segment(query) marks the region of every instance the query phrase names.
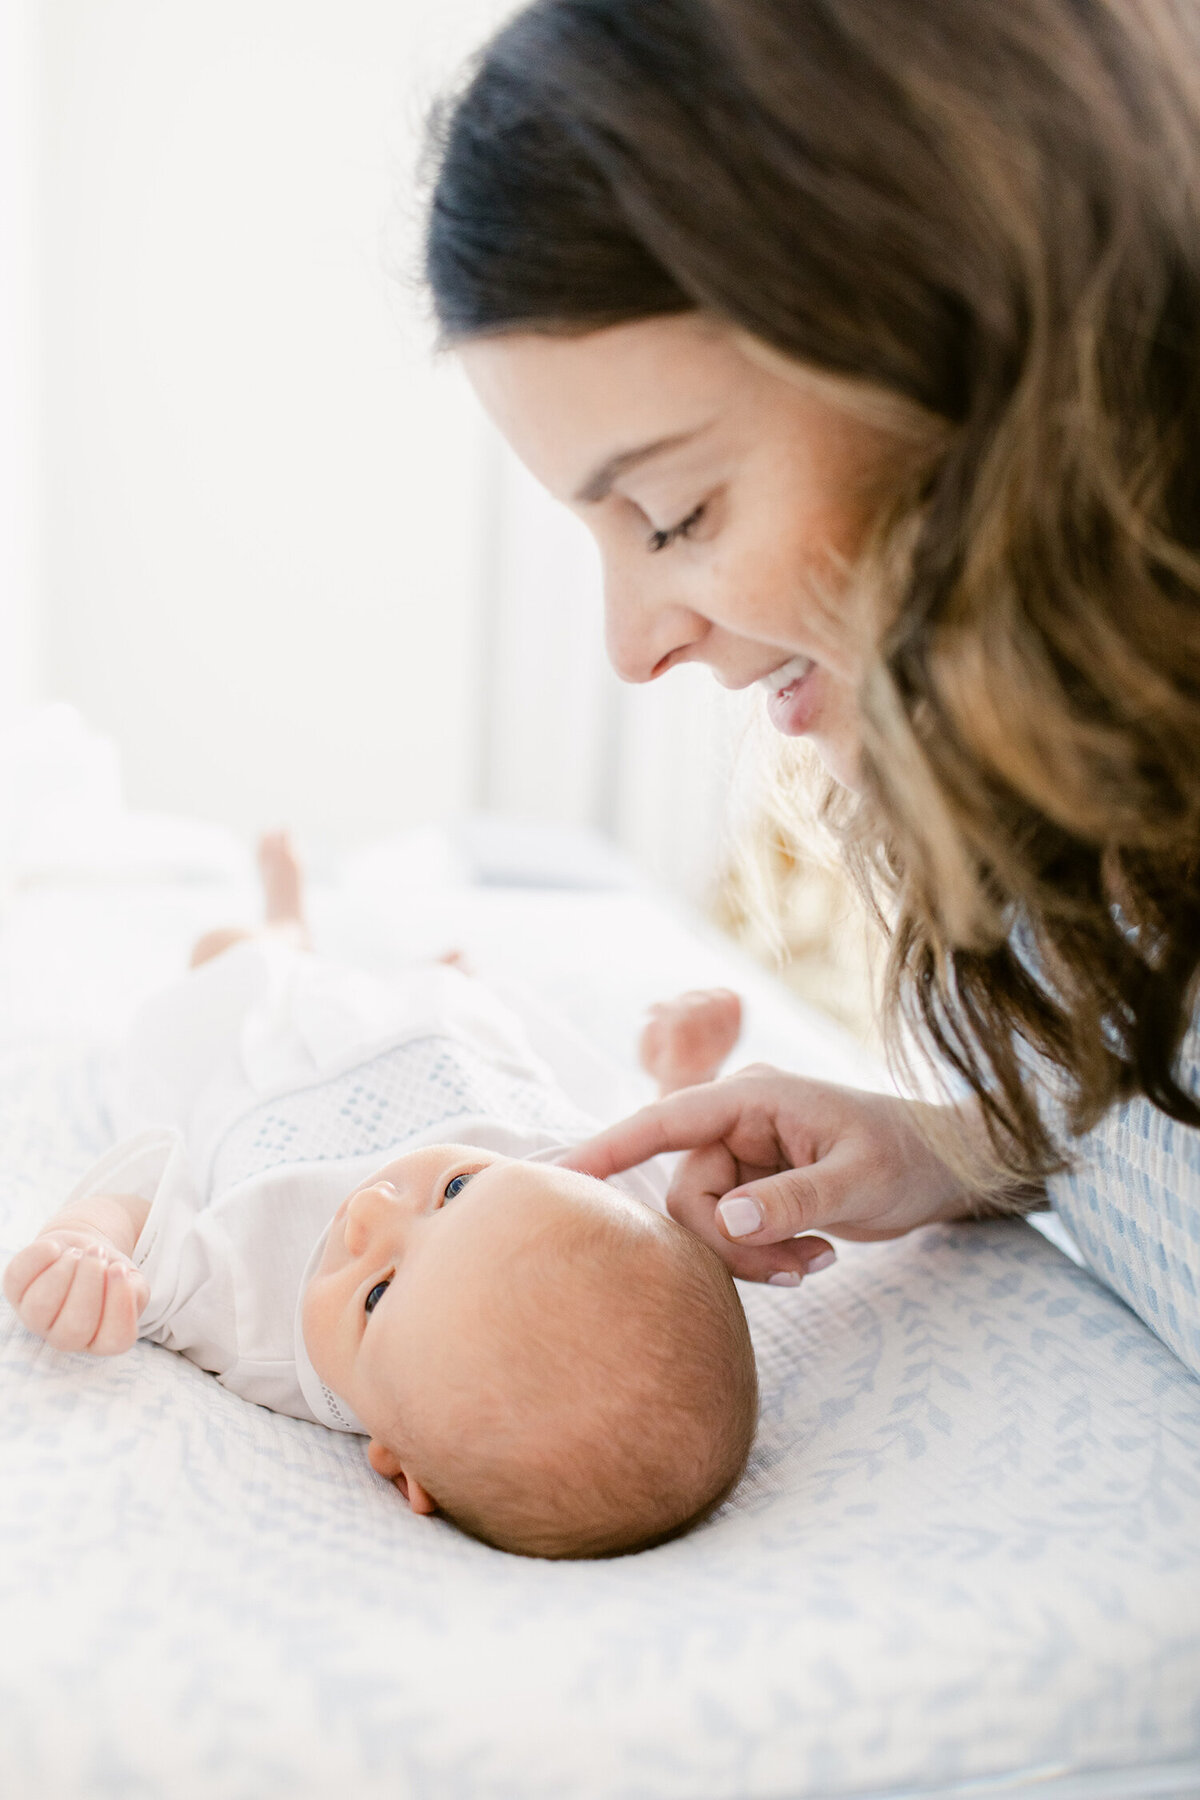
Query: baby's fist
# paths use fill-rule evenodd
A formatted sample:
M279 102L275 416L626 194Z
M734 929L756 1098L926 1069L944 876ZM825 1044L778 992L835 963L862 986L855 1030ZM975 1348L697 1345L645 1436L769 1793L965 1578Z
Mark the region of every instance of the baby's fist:
M15 1255L4 1274L4 1293L25 1326L60 1351L85 1351L95 1355L118 1355L128 1350L136 1340L138 1319L150 1295L145 1278L128 1259L96 1234L64 1228L45 1233Z
M640 1044L641 1066L657 1081L663 1093L713 1080L736 1043L741 1029L741 1002L737 994L727 989L694 990L652 1007Z

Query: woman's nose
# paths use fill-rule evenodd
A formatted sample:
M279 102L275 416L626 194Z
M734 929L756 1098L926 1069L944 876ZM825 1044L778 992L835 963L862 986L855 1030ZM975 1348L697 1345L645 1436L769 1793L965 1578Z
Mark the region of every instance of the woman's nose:
M694 649L709 631L708 621L678 603L656 601L623 575L606 571L605 590L605 631L607 652L613 668L621 679L630 683L644 683L654 679L673 652Z
M346 1209L344 1233L346 1248L352 1256L362 1255L368 1250L373 1240L385 1231L393 1233L403 1221L407 1209L398 1191L390 1182L383 1181L360 1189L352 1197Z

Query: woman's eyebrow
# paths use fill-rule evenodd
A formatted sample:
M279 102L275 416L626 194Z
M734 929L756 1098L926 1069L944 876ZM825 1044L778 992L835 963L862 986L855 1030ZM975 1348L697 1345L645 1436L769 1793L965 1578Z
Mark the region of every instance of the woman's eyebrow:
M675 434L617 453L599 466L573 495L575 504L595 504L606 498L617 478L630 469L668 450L676 448L692 439L708 428L710 422L687 431Z

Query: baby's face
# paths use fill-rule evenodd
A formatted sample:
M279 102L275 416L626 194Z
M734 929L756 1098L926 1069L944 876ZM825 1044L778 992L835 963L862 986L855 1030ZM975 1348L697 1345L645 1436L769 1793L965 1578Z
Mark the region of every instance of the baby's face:
M546 1228L578 1223L580 1209L617 1206L639 1216L646 1210L588 1177L458 1144L416 1150L390 1163L344 1201L335 1213L322 1260L304 1295L302 1316L306 1345L316 1372L355 1412L373 1437L384 1439L396 1414L398 1395L450 1390L479 1378L472 1364L472 1314L504 1279L504 1272Z

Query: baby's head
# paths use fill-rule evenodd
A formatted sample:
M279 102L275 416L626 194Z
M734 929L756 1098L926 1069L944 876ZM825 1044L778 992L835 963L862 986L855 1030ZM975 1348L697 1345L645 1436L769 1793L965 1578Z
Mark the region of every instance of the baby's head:
M421 1511L440 1510L463 1528L499 1548L548 1557L613 1555L662 1541L701 1519L729 1493L745 1467L758 1410L755 1367L745 1319L730 1276L712 1251L682 1227L589 1177L460 1145L415 1150L389 1164L340 1206L302 1306L307 1351L320 1378L354 1410L371 1435L370 1460Z

